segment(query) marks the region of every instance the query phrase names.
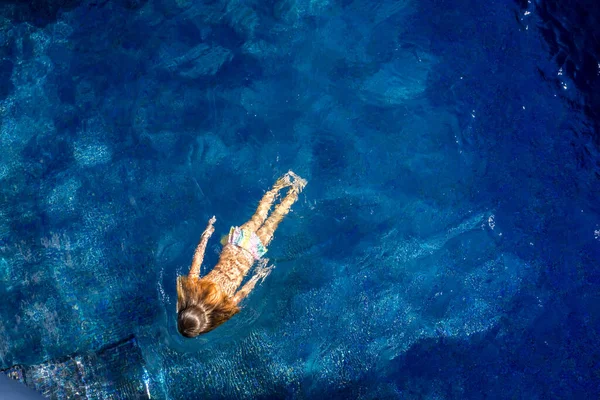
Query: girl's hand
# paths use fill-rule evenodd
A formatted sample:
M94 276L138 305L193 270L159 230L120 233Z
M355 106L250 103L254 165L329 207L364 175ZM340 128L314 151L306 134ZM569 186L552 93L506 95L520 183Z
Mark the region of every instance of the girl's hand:
M255 269L254 275L253 278L254 278L258 281L259 280L262 282L271 272L274 267L273 265L268 265L268 263L269 259L261 259Z
M214 233L214 229L215 230L213 225L216 221L216 219L214 215L209 221L207 227L204 232L204 235L209 236L210 236Z

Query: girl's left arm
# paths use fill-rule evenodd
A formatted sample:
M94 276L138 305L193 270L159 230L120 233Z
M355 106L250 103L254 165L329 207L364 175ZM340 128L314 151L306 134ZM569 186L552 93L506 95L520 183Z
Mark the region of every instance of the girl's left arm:
M259 280L263 281L270 273L274 267L272 266L267 266L268 259L262 259L257 267L254 274L247 283L243 285L241 289L236 292L233 298L233 302L238 305L242 300L248 296L251 291L252 291Z
M195 251L193 258L192 264L188 276L198 278L200 274L200 267L202 263L204 256L208 240L215 230L213 224L217 221L214 215L209 221L207 226L204 232L202 233L200 241Z
M233 301L236 305L249 295L249 293L253 290L255 286L258 281L258 277L255 275L251 277L251 278L247 283L243 285L241 289L236 292L233 298Z

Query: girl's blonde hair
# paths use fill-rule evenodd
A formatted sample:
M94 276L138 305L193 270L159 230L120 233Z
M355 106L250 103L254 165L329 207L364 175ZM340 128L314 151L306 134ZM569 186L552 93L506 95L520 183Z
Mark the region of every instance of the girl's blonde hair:
M183 336L191 338L210 331L222 324L240 311L239 307L235 304L227 294L223 292L217 284L209 280L185 276L181 276L177 278L177 298L178 330Z

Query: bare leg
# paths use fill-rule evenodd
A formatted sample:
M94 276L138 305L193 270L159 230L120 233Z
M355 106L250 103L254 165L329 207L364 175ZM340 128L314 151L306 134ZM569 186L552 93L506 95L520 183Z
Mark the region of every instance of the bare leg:
M267 246L271 240L278 225L289 211L294 202L297 200L300 189L294 186L288 190L289 191L285 198L278 204L273 212L264 223L257 232L257 235L263 244Z
M255 213L251 218L251 219L241 226L241 228L252 232L256 232L260 226L264 223L267 218L270 209L279 191L284 188L292 185L289 173L287 173L279 178L270 190L265 193L259 204Z

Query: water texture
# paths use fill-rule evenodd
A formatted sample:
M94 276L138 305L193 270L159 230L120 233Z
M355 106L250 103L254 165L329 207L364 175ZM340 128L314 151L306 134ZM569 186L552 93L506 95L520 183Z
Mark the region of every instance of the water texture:
M584 94L585 85L561 67L543 29L551 29L543 3L462 0L384 1L286 0L282 1L90 0L46 3L42 9L7 1L0 24L0 291L0 367L39 365L75 354L92 354L135 335L129 371L143 371L144 387L131 384L138 396L171 399L321 398L400 399L527 398L595 398L599 395L598 361L600 221L597 156L591 96ZM267 256L276 268L243 304L243 312L215 331L191 342L178 336L175 325L175 278L187 272L196 243L209 217L217 215L216 237L248 219L265 189L290 168L309 181L307 188L276 234ZM217 261L220 246L214 237L207 251L203 274ZM88 398L99 398L111 389L99 384L86 391ZM106 370L102 356L84 356L98 362L98 370Z

